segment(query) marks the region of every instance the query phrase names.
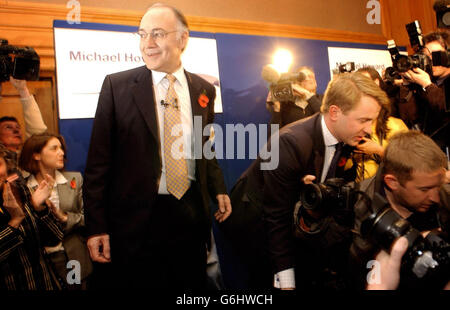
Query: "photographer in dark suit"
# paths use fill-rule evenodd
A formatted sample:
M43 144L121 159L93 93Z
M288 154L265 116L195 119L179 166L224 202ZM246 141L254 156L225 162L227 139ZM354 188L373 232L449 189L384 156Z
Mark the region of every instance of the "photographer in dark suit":
M292 87L295 97L295 101L278 101L272 96L272 92L269 92L266 103L266 107L272 115L270 123L273 124L278 124L280 128L295 121L308 117L318 112L322 103L323 96L316 94L317 84L314 71L311 67L303 66L296 71L304 74L304 79L301 81L292 83Z
M128 288L202 289L206 285L206 250L210 240L211 224L209 198L218 199L219 209L214 216L219 222L223 221L232 213L222 173L215 157L210 159L194 157L194 118L201 118L202 128L214 121L214 110L215 88L200 77L184 70L181 61L181 55L187 44L189 34L186 20L182 13L170 6L158 3L150 7L141 19L139 30L141 52L146 66L106 76L101 92L94 122L86 168L83 192L89 248L93 261L100 263L112 263L110 286ZM203 145L210 137L195 137Z
M233 217L248 210L261 217L255 220L261 231L257 241L267 246L271 269L273 285L278 288L285 289L319 288L325 286L316 281L321 270L314 268L317 261L323 259L302 242L294 240L293 223L294 208L305 182L320 181L342 175L345 163L347 147L357 145L366 135L371 133L371 127L380 110L380 106L389 102L385 93L369 78L359 73L349 73L337 76L328 85L321 108L321 112L302 120L291 123L280 130L278 138L270 143L268 147L279 149L277 161L278 166L270 170L261 170L262 165L267 161L259 158L245 171L232 191L232 202L237 212L232 214L230 221L236 221ZM251 226L245 233L253 234ZM273 155L269 160L273 161Z
M402 85L397 94L394 106L395 116L401 118L410 129L418 129L430 137L443 149L450 144L450 113L446 112L445 91L444 87L446 82L450 77L450 69L442 66L432 66L432 76L420 68L415 68L401 74L404 80L411 84L407 87ZM423 53L432 59L432 52L442 52L446 51L448 47L446 41L448 38L448 34L444 32L433 32L424 36L425 47L423 49Z

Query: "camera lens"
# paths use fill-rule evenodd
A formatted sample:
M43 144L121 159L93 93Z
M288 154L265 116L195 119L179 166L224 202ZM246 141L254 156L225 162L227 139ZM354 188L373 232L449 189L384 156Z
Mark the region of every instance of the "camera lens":
M301 194L301 199L302 205L305 209L312 210L316 209L322 203L323 199L322 191L321 190L320 186L315 184L307 184Z
M396 68L398 72L406 72L411 69L413 68L410 57L405 56L401 55L403 56L399 56L397 61L396 64Z

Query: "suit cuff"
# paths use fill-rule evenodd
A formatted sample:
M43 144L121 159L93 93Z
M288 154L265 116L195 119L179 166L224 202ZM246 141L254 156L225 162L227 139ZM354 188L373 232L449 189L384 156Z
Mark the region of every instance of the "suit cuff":
M295 288L295 270L294 268L290 268L279 272L274 275L274 287L277 288L281 289L290 288Z

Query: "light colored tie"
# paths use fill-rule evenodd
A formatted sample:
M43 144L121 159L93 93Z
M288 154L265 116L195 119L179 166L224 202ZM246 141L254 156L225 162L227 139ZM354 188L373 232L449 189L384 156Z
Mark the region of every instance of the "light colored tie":
M173 156L172 151L172 147L173 143L182 137L182 130L174 131L180 135L172 135L172 129L174 126L181 125L181 117L178 99L174 87L174 83L176 79L173 75L169 74L165 77L169 80L169 85L165 101L164 118L164 154L166 173L166 183L168 192L174 196L179 200L185 193L188 190L189 186L188 172L186 159L184 158L184 147L182 142L179 150L173 149L174 153L181 153L183 156L179 159Z

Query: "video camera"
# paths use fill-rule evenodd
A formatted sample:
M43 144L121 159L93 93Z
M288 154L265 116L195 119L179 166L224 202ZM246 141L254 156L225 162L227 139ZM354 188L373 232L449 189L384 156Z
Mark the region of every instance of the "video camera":
M385 198L376 193L370 203L372 212L361 224L361 235L372 243L389 252L394 241L398 238L402 236L406 237L409 245L407 250L402 259L401 274L402 283L409 288L442 289L450 279L450 245L448 242L448 236L436 231L432 231L424 238L418 230L412 227L410 223L393 210Z
M421 51L425 48L422 32L419 21L415 21L405 26L407 30L411 46L414 50L415 54L409 56L401 55L396 45L394 40L388 40L388 49L391 55L393 65L391 70L388 67L386 76L389 82L396 78L400 78L399 73L403 73L414 68L419 68L427 72L431 77L432 73L432 63L430 58Z
M14 79L27 80L39 80L40 59L39 57L33 48L29 47L20 48L15 46L9 45L7 40L0 39L0 82L8 81L11 75Z
M274 98L278 101L295 101L295 96L292 89L292 83L300 83L306 79L306 75L302 72L294 73L283 73L280 75L274 68L269 65L263 67L261 74L264 80L270 83L270 89Z

